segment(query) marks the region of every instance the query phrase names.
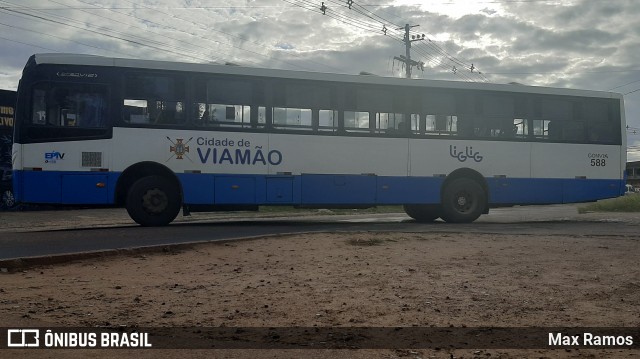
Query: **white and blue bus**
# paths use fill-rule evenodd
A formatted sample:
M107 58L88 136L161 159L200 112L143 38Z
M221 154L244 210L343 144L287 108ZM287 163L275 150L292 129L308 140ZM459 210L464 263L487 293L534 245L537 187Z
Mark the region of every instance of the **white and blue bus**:
M471 222L493 207L517 205L584 202L624 195L625 126L622 96L613 93L525 86L450 82L275 70L220 65L179 63L60 54L37 54L28 60L19 85L13 153L15 199L23 203L124 206L135 222L147 226L167 225L181 211L246 210L268 205L316 208L359 208L380 205L403 205L408 215L419 221Z

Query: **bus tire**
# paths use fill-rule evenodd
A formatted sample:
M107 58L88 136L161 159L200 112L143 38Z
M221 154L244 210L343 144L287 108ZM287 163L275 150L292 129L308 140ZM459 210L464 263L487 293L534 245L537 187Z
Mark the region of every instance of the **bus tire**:
M486 203L486 194L481 185L475 181L467 178L459 178L454 180L445 187L442 193L442 217L446 222L455 223L469 223L475 221L484 211Z
M127 211L131 218L137 223L143 226L163 226L168 224L175 219L179 212L181 205L181 196L177 187L164 177L158 176L147 176L136 181L130 188L127 195L126 206Z
M415 220L419 222L432 222L440 217L440 210L439 206L433 205L424 205L413 204L409 205L405 205L403 206L405 213Z
M12 190L8 189L2 192L1 204L4 208L9 209L13 208L16 204L15 198L13 193Z

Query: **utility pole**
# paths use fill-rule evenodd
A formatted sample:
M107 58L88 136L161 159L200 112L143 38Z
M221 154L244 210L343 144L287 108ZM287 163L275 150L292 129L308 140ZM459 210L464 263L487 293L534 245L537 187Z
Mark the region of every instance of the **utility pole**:
M405 43L406 55L400 55L393 58L397 60L404 63L406 68L406 78L411 78L411 70L413 65L420 69L424 70L424 62L419 62L411 60L410 53L411 43L424 40L425 35L419 36L414 35L413 37L410 37L409 32L411 28L419 26L420 25L415 25L411 26L407 23L404 27L405 33L403 41ZM398 30L402 30L403 28L399 28Z

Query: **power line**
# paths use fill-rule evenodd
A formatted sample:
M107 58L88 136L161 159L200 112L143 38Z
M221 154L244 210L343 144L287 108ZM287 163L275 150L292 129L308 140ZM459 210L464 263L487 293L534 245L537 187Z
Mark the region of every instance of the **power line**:
M118 53L125 55L130 56L130 55L126 53L108 49L93 45L80 42L79 41L71 40L67 38L55 35L21 27L13 25L6 24L1 22L0 25L20 30L21 31L32 32L41 35L53 37L57 39L74 43L84 46L91 47L97 49ZM45 47L41 47L41 48L51 51L57 52L58 51ZM39 47L41 46L29 44L31 46ZM13 40L6 39L6 40L13 41ZM19 41L14 41L17 42Z
M393 31L394 28L402 28L402 27L366 9L353 1L342 2L338 2L335 0L327 0L327 2L336 3L343 8L347 8L363 15L385 27L387 25L391 25ZM443 55L452 62L460 65L471 70L475 68L474 64L469 64L459 60L442 48L436 44L430 39L427 36L428 46L432 48L437 52ZM488 82L488 80L481 72L477 72L484 80ZM360 8L364 9L361 11L357 10ZM363 11L367 13L369 14L364 14ZM419 41L417 45L420 45Z
M8 41L25 45L43 49L49 51L57 52L56 51L56 50L38 45L33 44L21 41L10 39L3 37L0 36L0 40L1 39Z
M634 80L636 81L632 81L628 83L608 89L607 91L609 91L619 88L624 87L631 84L638 82L640 82L640 80Z
M12 13L15 16L33 17L41 21L47 21L62 25L69 26L109 37L116 40L128 42L161 50L169 48L177 51L169 50L164 52L169 52L183 56L186 54L193 54L191 57L207 62L211 60L211 54L193 51L193 47L202 48L206 47L201 43L195 44L191 43L192 47L190 48L175 46L168 46L166 41L156 41L151 39L124 33L102 27L98 28L102 31L87 29L85 23L66 17L42 12L37 8L22 6L2 6L0 8ZM59 9L78 10L94 16L96 15L85 10L83 9L100 10L107 10L122 15L167 29L171 29L192 37L196 36L195 34L173 27L129 14L78 0L80 2L94 7L80 7L53 2L63 6ZM178 43L185 43L185 41L180 39L174 38L163 33L155 32L143 27L111 18L108 21L120 23L128 27L131 26L142 30L146 33L153 33L160 36L174 40ZM287 64L287 61L242 48L232 43L223 43L219 41L200 38L200 40L214 42L218 44L237 48L243 51L247 51L259 56L263 56L271 60L276 60ZM192 21L191 23L209 31L222 32L211 29ZM107 51L119 52L77 42L76 43L85 46L89 46ZM163 14L185 21L188 21L168 13ZM298 65L289 63L289 65L306 69L305 67ZM72 22L83 26L73 26ZM228 36L233 36L232 34L224 33ZM157 10L149 7L148 8L157 12ZM15 9L28 10L26 11L20 11ZM35 12L36 14L26 12L28 11ZM2 0L3 3L12 4ZM155 44L158 46L152 46L149 44ZM212 51L220 51L209 48ZM63 19L59 21L54 18ZM298 56L295 53L290 55ZM245 60L254 63L253 61ZM327 67L331 66L323 65Z
M326 0L319 5L312 0L292 2L294 0L282 0L287 4L298 7L333 18L346 24L369 32L378 33L382 33L387 36L391 36L393 39L404 43L404 33L400 38L396 38L393 34L397 32L397 25L381 16L375 14L352 0L343 1L331 0ZM423 56L431 60L428 63L435 62L436 66L444 69L448 72L467 81L476 81L472 77L457 69L456 66L446 66L443 61L429 54L432 50L449 61L460 66L481 77L483 81L487 82L488 80L480 71L479 73L473 64L467 64L447 52L429 39L429 43L420 51L417 51ZM326 5L334 5L339 9L344 9L348 11L346 15L333 10L333 6ZM349 14L352 13L365 17L365 21Z
M170 13L164 12L143 4L130 1L126 0L128 2L135 5L139 5L143 7L165 15L170 16L175 19L189 23L197 26L206 31L210 31L222 34L226 36L242 40L264 48L269 50L273 49L268 48L262 44L251 40L245 37L235 35L200 24L193 21L182 18ZM284 63L288 64L293 67L296 67L307 70L310 70L310 68L288 62L280 59L276 59L270 56L250 50L248 50L238 45L231 43L228 45L241 50L252 53L259 56L268 58L268 59L280 61ZM310 60L306 59L308 61L329 68L335 69L333 67ZM292 53L291 56L300 57L297 55ZM85 1L77 0L83 2Z
M111 34L72 24L72 22L80 23L84 25L86 24L73 19L61 16L53 16L64 20L57 20L46 17L52 14L39 15L17 10L4 10L6 11L28 17L34 18L43 21L65 26L107 37L113 39L130 43L136 45L172 53L178 55L183 56L184 52L179 52L180 48L174 47L174 50L168 48L161 42L135 36L130 36L133 38L127 38L125 37L130 35L108 29L104 30L113 33ZM203 61L209 61L204 58L199 58ZM154 46L152 43L158 44Z
M174 30L178 32L183 33L191 37L195 37L195 35L177 28L133 15L109 9L109 11L129 17L168 29ZM163 33L162 34L144 27L129 24L131 23L111 19L111 20L126 25L133 26L142 30L156 34L175 41L180 44L185 43L194 47L205 47L203 43L194 44L168 35ZM201 52L196 52L189 48L181 48L177 46L170 46L176 49L182 49L195 54L200 54L206 56L212 56ZM198 40L211 42L223 45L227 45L219 41L202 38ZM167 46L165 41L160 42L155 42L159 45ZM77 0L78 2L93 5L81 0ZM211 61L211 58L204 58L205 61ZM94 14L84 10L80 10L92 15ZM212 48L207 48L212 51L216 50ZM215 60L220 60L220 57L216 57ZM57 3L55 0L49 0L55 3ZM98 5L94 5L94 6L99 9ZM139 5L143 6L145 5L141 4Z
M640 88L637 89L626 93L622 94L625 95L625 96L636 92L640 91Z
M5 1L0 1L7 6L0 6L0 9L13 15L37 19L37 20L70 27L107 37L114 40L125 42L183 56L187 55L193 58L203 61L210 61L212 54L193 50L194 47L201 48L208 48L201 43L195 44L157 32L126 22L110 18L110 21L144 30L144 33L150 33L174 40L180 44L186 44L192 47L176 46L170 46L164 41L160 41L86 23L69 17L44 12L40 9L52 9L52 7L45 8L29 7L15 4ZM404 42L395 35L394 23L356 3L352 2L352 12L346 14L332 9L328 9L328 16L337 21L357 27L364 31L380 34L387 24L391 27L387 37L399 42ZM51 1L62 6L55 9L76 10L96 15L88 11L106 10L166 29L171 29L195 38L195 33L185 31L176 27L166 25L141 17L119 11L116 9L126 9L130 7L107 7L77 0L92 7L68 5ZM270 49L263 45L243 37L220 31L157 9L157 8L143 5L129 1L137 9L143 7L195 25L207 31L222 33L226 36L248 41L265 48ZM203 37L198 40L212 42L221 45L228 46L276 61L287 62L261 53L246 49L231 42L223 42L208 39ZM437 66L451 72L452 67L447 67L443 60L431 55L430 50L420 48L417 52L428 59ZM311 5L310 1L300 1L296 4L285 0L288 4L320 13L319 9ZM433 49L442 54L449 61L459 61L441 48L437 47ZM71 40L63 39L80 45L113 52L119 52ZM347 5L334 0L326 0L330 4L335 4L346 9ZM454 67L453 74L466 80L470 80L470 76L457 74ZM290 66L305 68L299 65L289 63ZM26 31L38 32L34 30L22 29ZM237 8L231 6L218 8ZM316 62L317 65L330 66ZM356 17L361 15L364 19ZM289 54L295 56L295 52ZM218 51L211 48L207 47L211 50Z

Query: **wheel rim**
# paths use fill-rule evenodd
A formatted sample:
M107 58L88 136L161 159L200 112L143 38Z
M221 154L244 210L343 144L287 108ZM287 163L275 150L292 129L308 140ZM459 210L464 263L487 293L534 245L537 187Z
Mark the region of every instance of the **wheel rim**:
M12 207L15 203L15 199L12 192L10 191L5 191L3 194L2 199L4 203L7 207Z
M146 212L152 214L159 214L163 212L168 207L169 203L168 197L165 192L158 188L154 188L147 191L143 197L143 207Z
M456 211L460 213L465 214L472 212L475 206L475 198L471 192L463 190L456 193L454 197L454 207Z

